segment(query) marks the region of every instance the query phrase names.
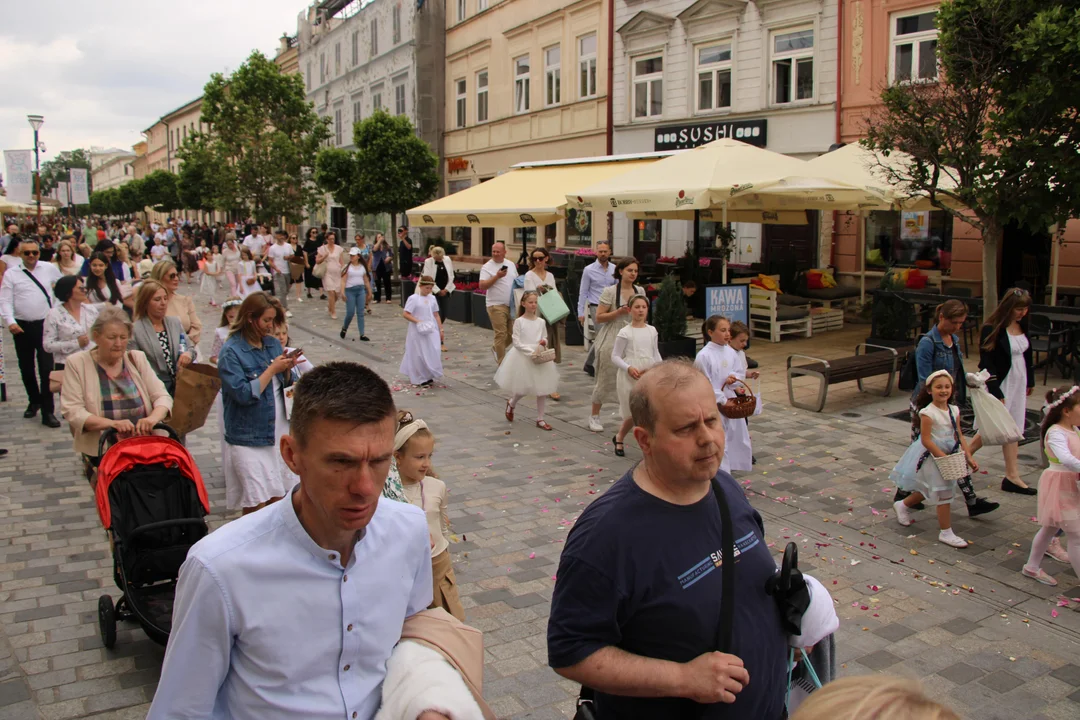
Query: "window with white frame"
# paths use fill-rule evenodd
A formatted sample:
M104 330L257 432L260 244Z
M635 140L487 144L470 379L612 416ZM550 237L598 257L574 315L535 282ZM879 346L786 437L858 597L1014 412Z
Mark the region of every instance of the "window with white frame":
M336 77L341 74L341 47L340 43L336 43L334 48L335 64L335 69L334 73Z
M363 116L362 95L355 95L352 99L353 124L361 121Z
M334 107L334 143L336 147L341 147L343 143L343 109L340 105Z
M597 92L597 35L594 33L578 38L579 79L579 99L584 99L596 96Z
M731 108L732 76L732 52L730 43L697 48L696 56L697 66L697 111L702 112Z
M466 127L467 111L467 84L465 78L455 80L455 127L462 128Z
M353 31L351 35L351 63L353 67L359 64L359 31Z
M373 112L380 110L383 107L382 102L382 95L383 87L381 84L372 88L372 106Z
M931 10L920 13L893 17L892 29L891 82L920 81L933 81L938 78L937 55L938 31L935 24L937 10Z
M662 114L663 106L663 59L661 55L633 59L633 115L634 119L657 117Z
M401 9L400 5L394 5L392 12L392 44L395 45L401 42Z
M545 49L545 106L553 106L561 103L561 54L560 45Z
M806 28L772 33L772 68L773 100L774 104L785 104L793 102L814 99L814 32L812 28Z
M476 123L482 123L488 120L489 97L488 92L488 70L482 70L476 74Z
M530 79L530 59L528 54L514 59L514 112L518 114L528 112L531 104L530 97L531 88Z
M378 18L372 20L370 26L371 39L370 56L375 57L378 53Z
M458 22L463 22L466 18L466 0L457 0L457 16Z
M395 99L395 114L400 115L404 115L406 112L406 88L405 79L397 81L394 87Z

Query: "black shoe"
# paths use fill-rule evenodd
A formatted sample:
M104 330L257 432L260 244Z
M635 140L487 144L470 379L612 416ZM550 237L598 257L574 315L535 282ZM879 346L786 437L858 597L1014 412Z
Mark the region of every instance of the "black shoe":
M970 517L974 517L994 511L1000 507L999 503L989 501L983 498L977 498L974 504L968 506L968 513Z
M42 425L52 428L57 428L61 427L61 422L57 419L53 413L42 412Z
M328 297L324 294L323 293L320 297L320 300L326 300L327 298Z
M752 465L756 465L756 456L753 456L752 454Z
M433 384L433 380L429 380L419 384L420 387L431 387Z
M363 335L361 337L360 335L360 340L363 341L367 342L371 340L367 337L368 336Z
M747 363L747 369L755 369L759 367L759 363L751 358L747 357L746 359Z
M5 456L8 454L8 450L6 449L0 449L0 457Z
M898 502L903 500L911 494L911 493L907 491L903 491L898 489L894 496L894 502ZM921 502L911 506L911 510L925 510L925 504Z
M614 447L614 451L615 455L621 457L625 457L624 444L623 442L617 441L617 435L613 436L612 440Z
M340 332L340 337L341 339L345 339L346 335L346 329L343 328Z
M1001 491L1024 495L1033 496L1037 495L1037 490L1034 488L1020 486L1012 482L1007 478L1003 478L1001 485Z
M35 417L40 408L41 405L30 403L24 413L23 418L29 419Z

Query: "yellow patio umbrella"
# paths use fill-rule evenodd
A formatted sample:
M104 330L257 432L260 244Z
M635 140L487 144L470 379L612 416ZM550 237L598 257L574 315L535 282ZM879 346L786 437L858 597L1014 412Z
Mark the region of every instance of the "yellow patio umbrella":
M31 214L36 213L36 206L9 200L4 196L0 196L0 212L18 214ZM44 205L41 210L45 213L46 209Z

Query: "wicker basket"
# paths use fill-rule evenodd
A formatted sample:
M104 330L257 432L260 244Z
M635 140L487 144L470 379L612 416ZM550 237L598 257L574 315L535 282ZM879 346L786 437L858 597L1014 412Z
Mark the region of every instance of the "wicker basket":
M747 418L753 414L756 408L757 400L749 386L744 382L740 380L735 380L746 388L747 395L739 395L730 399L725 404L718 404L718 408L725 417L732 419L743 419ZM725 383L722 389L727 387L730 383Z
M933 460L943 479L948 482L954 482L964 478L970 474L970 472L964 452L956 452L940 457L934 457Z
M530 358L534 364L543 364L554 361L556 356L556 353L554 349L546 349L542 350L538 348L530 357Z

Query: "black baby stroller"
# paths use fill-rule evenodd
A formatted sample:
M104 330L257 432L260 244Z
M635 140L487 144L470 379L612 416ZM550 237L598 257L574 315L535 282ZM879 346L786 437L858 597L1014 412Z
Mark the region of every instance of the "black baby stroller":
M169 437L153 435L129 438L117 442L116 430L103 431L99 445L99 464L96 488L97 509L112 544L115 582L122 594L115 606L110 596L102 595L98 607L100 633L106 649L115 646L118 620L136 620L153 641L165 645L170 633L175 590L178 573L190 547L209 532L203 517L209 512L208 498L201 476L191 456L173 429L160 423L154 429L167 431Z

